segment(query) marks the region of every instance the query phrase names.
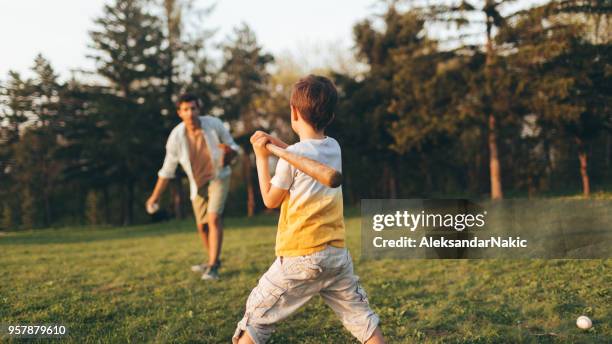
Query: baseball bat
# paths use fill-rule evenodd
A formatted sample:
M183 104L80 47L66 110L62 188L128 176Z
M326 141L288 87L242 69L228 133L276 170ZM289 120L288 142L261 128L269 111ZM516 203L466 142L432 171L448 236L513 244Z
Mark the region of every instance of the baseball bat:
M288 151L269 142L266 147L269 151L278 157L285 160L299 170L310 176L322 184L331 188L335 188L341 185L342 181L342 174L329 166L315 160Z

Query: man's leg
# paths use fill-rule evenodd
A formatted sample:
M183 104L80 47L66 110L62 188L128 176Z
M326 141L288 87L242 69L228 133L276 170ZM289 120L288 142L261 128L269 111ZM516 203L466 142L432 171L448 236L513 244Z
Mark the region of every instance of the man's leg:
M210 246L209 227L207 223L208 219L207 209L208 205L207 200L207 188L201 188L195 198L192 203L196 225L198 234L201 240L204 253L205 257L210 251ZM191 266L192 271L200 273L206 271L206 263Z
M223 212L229 189L229 175L228 177L215 179L210 182L208 188L208 196L207 221L208 225L209 255L209 265L214 266L218 263L221 253L223 237Z
M221 250L222 246L223 236L223 229L222 216L211 211L208 215L208 233L207 242L209 261L208 265L212 266L216 265L220 257Z
M197 227L198 233L201 239L205 252L210 252L209 238L209 234L208 225L204 223L196 223Z

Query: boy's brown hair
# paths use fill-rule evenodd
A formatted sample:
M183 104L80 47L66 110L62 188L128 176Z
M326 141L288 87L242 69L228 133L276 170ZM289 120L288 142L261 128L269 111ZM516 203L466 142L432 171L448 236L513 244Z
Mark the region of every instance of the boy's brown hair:
M293 87L290 100L290 104L298 110L304 119L318 131L324 129L330 124L334 117L334 112L337 102L338 96L336 88L332 81L325 77L314 75L310 75L299 80Z

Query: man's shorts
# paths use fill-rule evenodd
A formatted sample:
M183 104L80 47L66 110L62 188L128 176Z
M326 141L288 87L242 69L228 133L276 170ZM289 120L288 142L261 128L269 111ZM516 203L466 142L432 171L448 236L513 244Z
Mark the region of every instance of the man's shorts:
M206 224L208 221L208 213L216 213L220 215L223 213L225 203L229 190L230 176L214 179L205 185L199 188L196 197L192 202L195 218L197 224Z
M367 295L359 282L359 278L354 274L352 259L348 251L344 248L338 248L329 246L323 250L306 256L288 257L278 257L269 269L260 279L257 286L251 292L246 304L246 310L243 318L239 323L232 339L233 343L237 343L243 332L247 331L256 344L265 343L273 332L275 324L289 316L297 310L314 296L319 294L340 319L345 327L362 343L371 337L378 325L380 319L370 308Z

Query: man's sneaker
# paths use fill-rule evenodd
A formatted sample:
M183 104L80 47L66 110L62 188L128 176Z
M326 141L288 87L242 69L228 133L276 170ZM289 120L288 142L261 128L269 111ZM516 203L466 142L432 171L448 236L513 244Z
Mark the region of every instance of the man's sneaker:
M219 279L219 275L218 271L219 267L219 264L215 264L217 265L207 267L206 270L201 277L202 280L215 280Z
M208 265L207 263L203 263L201 264L193 265L190 270L196 273L202 273L206 272ZM217 263L217 267L218 269L221 265L221 260L218 260Z
M198 273L202 273L206 271L207 265L206 263L201 263L203 264L199 264L191 266L191 271Z

